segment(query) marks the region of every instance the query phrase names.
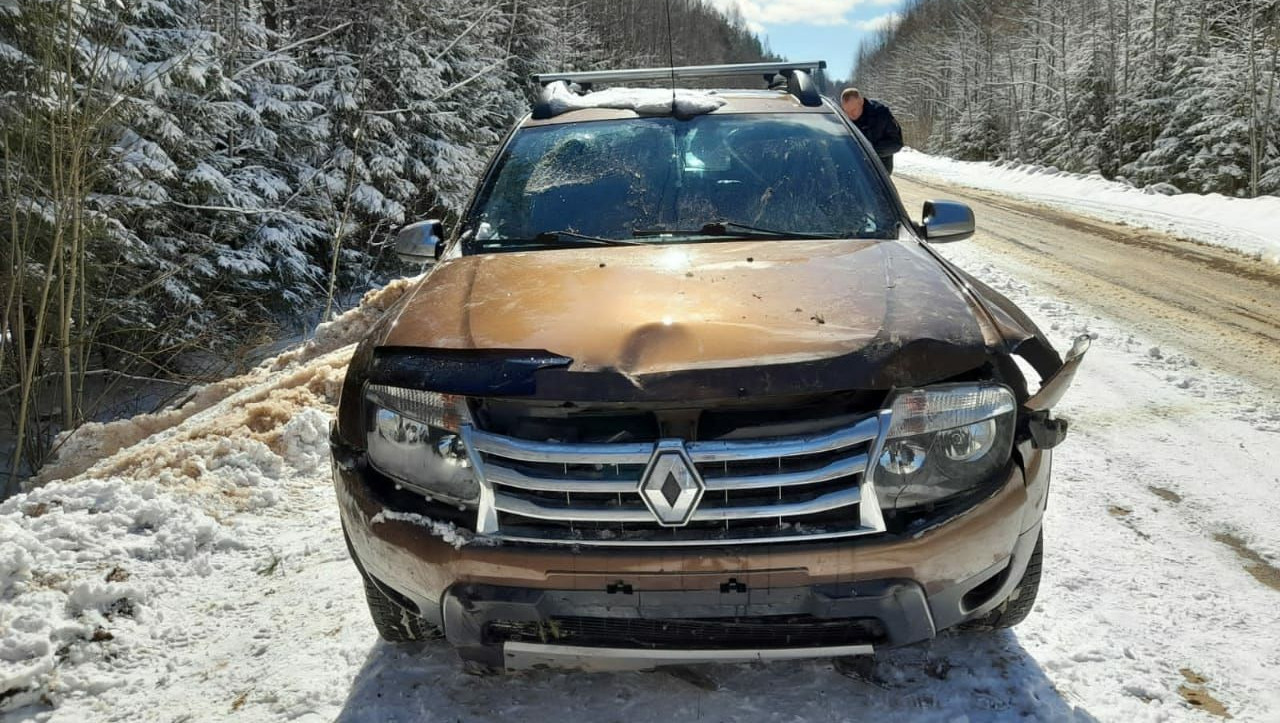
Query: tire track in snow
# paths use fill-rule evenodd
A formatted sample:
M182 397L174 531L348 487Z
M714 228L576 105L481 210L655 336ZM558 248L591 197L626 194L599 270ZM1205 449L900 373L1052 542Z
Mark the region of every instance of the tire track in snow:
M1280 392L1280 265L1253 260L1234 252L1141 229L1076 216L1057 210L980 191L900 177L895 181L907 207L915 213L926 198L952 198L969 204L975 211L979 233L964 244L984 250L1005 268L1017 261L1018 278L1048 288L1055 297L1087 300L1090 306L1160 342L1183 347L1193 357L1248 380L1275 394Z

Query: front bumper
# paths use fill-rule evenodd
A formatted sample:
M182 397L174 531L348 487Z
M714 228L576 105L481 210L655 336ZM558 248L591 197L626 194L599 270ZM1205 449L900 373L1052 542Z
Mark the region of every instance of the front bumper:
M611 670L695 662L722 662L868 654L875 648L926 639L935 633L927 598L919 586L905 579L791 588L630 592L544 590L465 584L453 586L445 595L442 608L446 638L465 658L511 669L541 665ZM830 637L823 641L808 631L816 621L831 623L822 628ZM769 621L782 619L801 622L753 625L727 621ZM525 635L502 635L512 628L526 631ZM724 635L726 629L738 631L736 635Z
M395 509L360 459L335 455L334 478L342 520L355 562L391 597L438 626L464 659L513 668L547 665L597 669L645 668L678 663L781 659L858 654L923 641L965 620L980 617L1005 599L1022 576L1039 534L1049 476L1049 452L1019 446L1018 461L992 496L935 528L910 536L879 535L835 541L694 548L601 549L509 544L451 544L440 523L410 514L381 514ZM608 633L620 621L645 621L646 631L701 621L712 631L724 620L793 620L826 621L875 621L863 634L845 631L834 646L810 637L800 646L787 645L772 628L759 645L737 637L732 643L711 633L712 646L700 647L697 636L668 645L626 632ZM565 620L597 621L588 645L576 644L580 636L564 634ZM544 634L504 639L493 628L521 623Z

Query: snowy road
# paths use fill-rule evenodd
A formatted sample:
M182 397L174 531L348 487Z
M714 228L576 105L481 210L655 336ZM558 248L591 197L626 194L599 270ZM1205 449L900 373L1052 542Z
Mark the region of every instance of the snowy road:
M1254 259L1224 248L1185 241L1161 234L1067 213L989 192L947 185L940 181L899 176L894 179L909 211L918 215L924 199L945 197L968 203L974 210L981 231L962 253L965 259L974 258L972 251L982 251L986 259L997 260L999 268L1043 289L1050 298L1087 301L1096 312L1121 322L1150 338L1176 344L1200 362L1247 377L1275 394L1280 394L1280 365L1274 363L1280 343L1280 264Z
M1055 456L1054 488L1046 523L1045 577L1036 611L1017 631L991 636L947 636L927 645L883 653L869 669L837 671L830 661L708 667L674 672L602 675L542 672L496 677L468 677L441 643L399 648L378 643L341 541L325 460L325 424L356 324L330 331L326 343L215 389L168 417L88 431L82 454L103 456L87 473L0 504L0 709L4 720L305 721L735 721L918 720L1211 721L1225 713L1245 721L1280 721L1280 528L1273 519L1280 502L1280 349L1262 338L1280 325L1276 284L1226 265L1164 253L1147 234L1130 244L1121 226L1095 234L1084 219L1044 216L1021 203L952 188L939 190L899 179L909 209L918 209L924 194L973 202L981 231L973 240L944 247L948 256L1022 305L1062 348L1079 332L1098 336L1062 412L1073 420L1073 434ZM1227 321L1236 305L1258 312L1257 326Z

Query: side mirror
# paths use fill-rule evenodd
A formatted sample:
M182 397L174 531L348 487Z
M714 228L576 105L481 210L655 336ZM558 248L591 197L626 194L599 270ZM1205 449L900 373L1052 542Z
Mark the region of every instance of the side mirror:
M975 221L973 211L965 204L948 201L925 201L923 208L923 217L922 229L925 240L936 243L958 241L972 236L975 230Z
M444 237L443 222L433 219L410 224L401 229L396 238L395 250L400 260L406 263L427 265L435 262L442 250Z

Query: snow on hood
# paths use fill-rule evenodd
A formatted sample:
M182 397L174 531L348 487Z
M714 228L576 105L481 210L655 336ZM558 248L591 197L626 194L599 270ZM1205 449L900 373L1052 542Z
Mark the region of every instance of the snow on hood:
M684 117L709 113L725 105L725 100L709 91L682 89L642 88L611 88L582 95L574 94L562 84L552 84L548 103L553 115L591 108L603 108L635 111L638 115L657 116L674 115Z

